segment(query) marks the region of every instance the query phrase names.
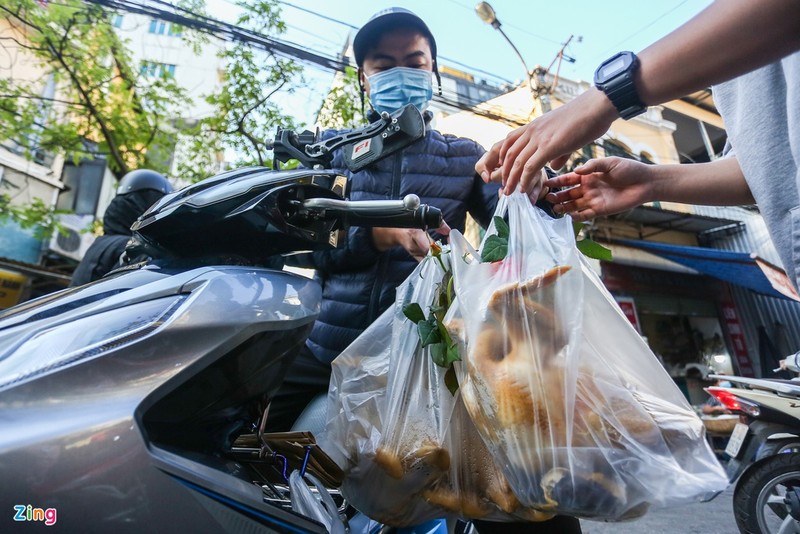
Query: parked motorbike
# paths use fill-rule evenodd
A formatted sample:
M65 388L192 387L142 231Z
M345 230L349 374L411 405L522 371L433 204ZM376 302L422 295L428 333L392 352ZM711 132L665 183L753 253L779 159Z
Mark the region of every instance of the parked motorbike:
M727 468L730 481L735 484L733 506L736 521L741 533L749 534L800 533L800 383L788 380L751 378L725 375L711 375L710 378L729 381L737 387L710 387L706 389L730 411L740 415L740 421L733 430L725 451L730 457Z
M347 178L329 169L334 150L342 149L346 165L354 172L404 147L424 135L423 117L412 105L359 130L316 143L315 134L278 130L274 146L277 161L297 159L307 168L282 171L259 167L237 169L208 179L163 197L134 224L134 244L128 249L131 257L147 256L152 259L119 269L99 281L51 294L0 313L0 531L9 532L19 522L41 522L75 532L326 532L323 524L293 512L287 480L294 462L303 470L325 472L325 459L308 435L268 441L262 432L270 397L279 387L288 364L303 344L320 309L321 287L310 279L280 270L282 254L338 246L350 226L439 227L442 213L411 195L396 201L347 202Z

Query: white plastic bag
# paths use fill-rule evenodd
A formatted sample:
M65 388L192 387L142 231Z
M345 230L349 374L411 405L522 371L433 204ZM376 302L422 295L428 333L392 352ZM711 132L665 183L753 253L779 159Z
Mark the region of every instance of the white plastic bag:
M332 498L325 487L316 477L307 473L302 478L299 471L295 470L290 474L289 485L293 511L310 518L324 525L330 534L345 534L346 530L343 522L338 514L338 510ZM306 483L304 478L310 482L316 490L315 494Z
M446 511L427 502L422 495L445 476L450 466L450 454L443 446L454 400L444 383L444 370L432 363L428 348L421 348L416 325L403 315L403 306L409 302L430 303L444 273L440 264L430 258L424 260L397 290L397 302L333 361L326 430L321 439L321 446L347 474L341 489L346 499L361 512L382 523L393 526L415 525L446 515Z
M458 232L451 233L455 282L459 307L448 314L447 323L452 336L463 340L462 362L457 368L462 397L466 408L510 486L523 505L546 512L609 520L634 518L646 512L649 506L681 503L728 486L726 476L704 438L704 427L665 370L619 309L614 300L576 249L570 218L553 219L531 205L525 194L517 193L500 200L496 215L508 215L508 252L504 260L485 264ZM483 246L495 230L490 227Z
M504 521L540 521L550 518L552 514L526 508L520 504L469 417L459 397L453 395L445 385L445 370L433 363L429 348L422 348L416 324L408 319L402 311L407 304L417 303L426 313L431 306L449 261L446 256L438 259L428 256L398 289L396 305L381 316L334 361L329 396L327 425L320 444L346 473L341 492L359 511L390 526L410 526L446 516Z

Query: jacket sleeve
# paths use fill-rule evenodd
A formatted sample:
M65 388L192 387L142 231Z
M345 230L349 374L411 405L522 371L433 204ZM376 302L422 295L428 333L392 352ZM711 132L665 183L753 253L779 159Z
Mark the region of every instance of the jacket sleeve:
M348 231L343 247L330 250L318 251L288 256L286 260L287 265L298 267L318 270L322 272L343 272L362 269L375 264L382 253L377 250L373 241L371 228L351 227Z
M500 188L500 184L493 183L485 184L479 174L475 173L473 178L472 187L468 204L468 212L483 228L487 228L490 223L498 201L498 192ZM475 143L475 151L474 155L476 164L486 151L481 146Z
M494 183L485 184L482 179L476 172L473 181L468 210L470 214L483 228L487 228L491 220L498 202L498 193L500 188L500 184Z

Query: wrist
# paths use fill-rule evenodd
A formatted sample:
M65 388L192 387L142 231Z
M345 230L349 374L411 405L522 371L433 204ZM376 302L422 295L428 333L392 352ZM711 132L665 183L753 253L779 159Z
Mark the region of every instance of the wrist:
M603 91L594 86L584 93L590 101L593 108L597 116L601 117L604 122L610 125L611 123L620 118L620 114L614 105Z

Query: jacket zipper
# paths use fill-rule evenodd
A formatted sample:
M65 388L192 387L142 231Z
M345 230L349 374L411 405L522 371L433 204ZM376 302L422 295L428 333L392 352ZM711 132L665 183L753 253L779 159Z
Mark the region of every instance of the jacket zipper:
M382 254L378 264L376 277L371 294L367 317L370 325L377 317L377 311L379 307L382 290L390 257L390 250ZM395 154L392 176L391 199L399 199L402 161L402 151Z

